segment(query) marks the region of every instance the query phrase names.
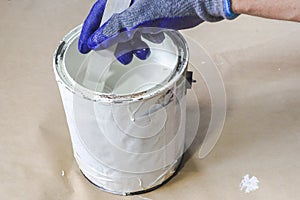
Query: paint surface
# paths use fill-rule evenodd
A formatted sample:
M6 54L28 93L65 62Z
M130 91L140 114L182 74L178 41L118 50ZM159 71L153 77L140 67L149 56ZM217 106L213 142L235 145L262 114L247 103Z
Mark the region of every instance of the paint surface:
M160 49L154 49L147 60L143 61L136 58L127 66L121 64L115 58L109 66L103 66L103 57L95 52L91 52L82 64L75 78L78 83L91 90L103 93L124 94L135 93L148 90L158 85L162 85L167 83L174 71L174 66L176 65L177 57L176 52L167 52Z

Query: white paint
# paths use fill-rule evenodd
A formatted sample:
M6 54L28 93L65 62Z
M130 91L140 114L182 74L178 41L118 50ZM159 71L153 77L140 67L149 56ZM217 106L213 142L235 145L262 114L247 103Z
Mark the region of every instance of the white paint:
M135 196L131 199L134 200L153 200L145 197L139 196Z
M143 62L136 58L131 63L129 66L125 66L115 59L111 62L109 62L109 66L103 66L102 64L106 62L99 52L92 51L87 57L82 64L79 71L77 73L76 81L80 84L91 90L104 93L111 93L120 95L124 94L135 93L148 90L159 84L165 84L172 73L173 67L176 63L178 57L176 54L167 52L153 51L149 58L148 57L147 62ZM70 65L75 66L76 62L71 62ZM160 57L160 64L156 60Z
M64 170L61 171L61 176L63 177L65 174Z
M246 174L243 178L240 184L240 190L243 191L241 190L245 189L245 193L249 193L258 189L260 187L258 186L259 180L256 178L258 177L252 176L250 179L249 174Z

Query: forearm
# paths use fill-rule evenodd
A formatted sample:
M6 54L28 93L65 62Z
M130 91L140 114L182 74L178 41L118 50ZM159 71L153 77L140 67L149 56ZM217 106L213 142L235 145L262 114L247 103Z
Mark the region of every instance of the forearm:
M232 8L233 12L240 14L245 14L262 17L274 19L287 20L296 21L300 22L300 0L231 0L232 4Z

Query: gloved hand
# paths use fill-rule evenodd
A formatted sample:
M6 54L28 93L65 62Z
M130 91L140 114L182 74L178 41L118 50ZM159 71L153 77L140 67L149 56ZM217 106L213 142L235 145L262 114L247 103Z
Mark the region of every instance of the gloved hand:
M145 43L140 40L141 35L149 38L153 42L161 42L163 39L163 34L158 33L150 34L142 28L145 27L156 27L177 30L191 28L205 21L215 22L224 19L234 19L237 15L232 12L230 0L135 0L128 9L121 13L113 15L103 26L99 27L101 22L102 16L105 8L106 0L98 0L94 5L84 23L80 37L78 46L80 53L87 53L91 50L107 48L115 43L119 43L118 40L108 40L111 38L116 38L121 32L128 31L133 31L132 35L127 33L127 40L135 38L134 42L129 43L123 38L121 43L118 46L119 52L115 53L121 63L128 64L133 59L133 54L142 59L146 59L150 52L150 50ZM119 53L125 48L132 48L132 51L125 51L125 53ZM133 30L141 28L137 34Z

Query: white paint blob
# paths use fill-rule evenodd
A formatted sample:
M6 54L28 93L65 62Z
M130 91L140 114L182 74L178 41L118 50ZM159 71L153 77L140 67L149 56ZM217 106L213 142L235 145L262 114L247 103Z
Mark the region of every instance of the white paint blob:
M147 200L151 200L153 199L143 197L141 196L136 196L137 198L135 199L139 200L137 199Z
M258 189L260 187L258 186L259 180L256 178L258 177L252 176L250 179L249 174L246 174L242 180L240 184L240 190L243 191L241 190L245 189L245 193L249 193Z

